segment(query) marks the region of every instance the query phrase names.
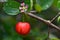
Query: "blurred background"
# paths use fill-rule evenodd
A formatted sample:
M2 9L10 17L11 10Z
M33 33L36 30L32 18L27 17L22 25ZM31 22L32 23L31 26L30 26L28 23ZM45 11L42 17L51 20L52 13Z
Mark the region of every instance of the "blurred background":
M8 9L9 7L8 7L9 5L7 4L8 6L5 5L5 4L7 1L10 1L8 3L10 3L10 6L15 7L16 8L16 6L19 6L20 4L19 5L14 5L14 4L17 4L20 3L22 0L0 0L0 40L47 40L48 37L50 38L50 40L60 40L60 31L57 30L51 27L50 27L50 33L49 36L48 36L48 28L49 26L46 24L36 19L29 16L27 16L26 15L24 16L24 21L29 22L31 24L31 30L30 30L30 33L27 35L26 36L23 36L19 34L16 32L15 27L17 22L19 22L23 20L22 17L23 17L21 13L18 12L19 14L16 15L13 15L14 13L18 13L16 12L18 9L15 10L15 11L14 10L10 10ZM55 3L56 4L56 1L58 1L58 0L50 0L50 1L49 0L45 0L45 1L44 0L39 0L37 2L40 1L42 7L40 7L39 5L38 6L34 4L38 4L38 3L36 3L36 1L35 0L33 0L34 3L32 4L36 6L33 6L32 10L36 10L38 12L34 13L35 15L37 15L37 16L41 17L47 20L51 20L52 18L55 17L59 12L58 8L57 7L55 7L55 5L53 5ZM53 22L55 25L60 26L60 21L59 21L60 19L58 20L58 18ZM11 15L8 15L9 13L7 13L7 11L10 12L10 11L14 11L14 13L11 13ZM48 7L44 7L44 5L46 5L46 4L48 5ZM11 1L16 1L17 3L15 3L14 2L13 3ZM29 6L32 5L30 3L27 3L30 4ZM52 3L49 5L49 3ZM31 9L28 9L28 10L31 10ZM44 10L41 10L41 9L44 9ZM30 2L30 0L28 0ZM25 1L26 1L26 0ZM10 2L11 2L11 3ZM47 3L48 2L48 3ZM46 3L46 4L45 4ZM13 4L13 5L12 4ZM59 4L60 5L60 4ZM13 5L14 5L14 6ZM42 5L43 5L43 6Z

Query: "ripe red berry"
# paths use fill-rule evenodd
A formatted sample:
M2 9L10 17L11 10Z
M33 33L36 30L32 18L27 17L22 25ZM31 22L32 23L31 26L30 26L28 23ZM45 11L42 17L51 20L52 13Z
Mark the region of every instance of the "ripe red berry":
M16 25L16 32L22 35L27 35L30 31L30 24L26 22L18 22Z

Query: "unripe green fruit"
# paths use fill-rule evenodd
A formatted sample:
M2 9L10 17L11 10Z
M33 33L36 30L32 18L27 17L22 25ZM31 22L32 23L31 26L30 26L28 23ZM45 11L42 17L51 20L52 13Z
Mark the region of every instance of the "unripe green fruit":
M57 23L59 23L60 25L60 15L57 19Z

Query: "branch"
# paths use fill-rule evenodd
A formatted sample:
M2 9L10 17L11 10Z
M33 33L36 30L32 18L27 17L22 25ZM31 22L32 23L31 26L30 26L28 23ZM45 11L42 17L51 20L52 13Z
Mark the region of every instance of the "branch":
M44 19L31 13L27 13L28 15L37 19L49 25L50 26L51 26L56 29L60 31L60 28L57 26L51 23L51 21L47 20Z

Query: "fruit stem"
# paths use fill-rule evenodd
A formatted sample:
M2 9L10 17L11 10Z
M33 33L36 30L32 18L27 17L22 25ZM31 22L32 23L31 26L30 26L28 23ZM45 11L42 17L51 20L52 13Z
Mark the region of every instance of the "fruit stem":
M22 14L23 16L23 23L24 21L24 13Z

